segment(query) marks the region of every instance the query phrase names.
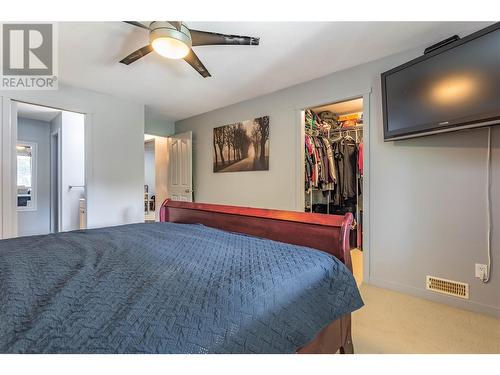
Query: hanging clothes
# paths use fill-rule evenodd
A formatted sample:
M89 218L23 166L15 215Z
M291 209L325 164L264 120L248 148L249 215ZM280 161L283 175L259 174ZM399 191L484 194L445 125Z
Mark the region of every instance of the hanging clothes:
M363 151L363 143L359 143L358 148L358 168L361 176L363 176L363 160L364 156Z
M356 187L357 183L357 146L354 140L344 140L342 143L343 152L344 154L343 162L344 177L342 191L342 197L344 201L351 198L355 198L357 193Z
M305 189L309 192L312 188L317 187L318 183L317 179L318 171L316 160L316 155L314 143L312 140L311 136L306 134L305 141L305 155L306 177L306 184Z
M306 134L305 139L305 170L306 168L305 185L306 190L308 193L312 189L320 190L324 192L333 191L337 182L337 176L338 174L337 167L334 161L334 156L330 141L325 137L317 137Z
M311 194L307 203L312 211L317 212L342 214L346 212L356 212L358 195L360 191L360 177L362 173L363 150L362 145L357 143L355 139L351 137L345 129L340 129L340 138L335 130L336 137L328 138L332 131L331 127L325 132L324 121L311 111L307 109L305 121L306 125L305 146L305 191ZM313 195L313 191L321 191L324 197L318 201L318 195ZM356 140L358 134L356 128Z
M340 206L344 204L348 200L355 197L357 193L356 189L357 179L357 143L352 139L342 138L336 142L333 142L332 146L333 150L336 167L338 174L338 182L335 189L333 197L333 204Z
M340 148L340 141L332 143L332 146L334 158L335 165L338 172L338 178L335 190L333 196L333 204L340 206L341 204L341 190L342 182L344 177L343 164L343 159L344 155Z
M322 138L324 144L326 149L326 155L328 167L329 174L328 175L328 182L331 183L336 183L337 179L337 174L334 162L333 151L331 145L331 144L327 138ZM332 188L328 190L333 190L333 188Z

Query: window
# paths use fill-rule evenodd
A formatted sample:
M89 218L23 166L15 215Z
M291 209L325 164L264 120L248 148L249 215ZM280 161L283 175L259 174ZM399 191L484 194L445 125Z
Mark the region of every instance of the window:
M16 145L17 161L17 204L18 210L36 210L36 153L37 147L36 143L20 142Z

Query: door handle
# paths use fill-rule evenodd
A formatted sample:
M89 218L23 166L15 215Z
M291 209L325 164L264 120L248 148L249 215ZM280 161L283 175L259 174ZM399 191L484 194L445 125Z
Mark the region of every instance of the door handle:
M189 193L192 191L189 189L185 189L185 193Z

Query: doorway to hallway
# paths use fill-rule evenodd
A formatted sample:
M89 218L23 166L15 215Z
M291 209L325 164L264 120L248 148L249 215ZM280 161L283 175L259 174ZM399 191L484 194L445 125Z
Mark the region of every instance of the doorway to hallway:
M15 102L17 129L16 158L12 167L16 172L16 190L17 236L37 235L86 228L85 210L86 204L85 178L84 125L85 118L83 114L21 102Z

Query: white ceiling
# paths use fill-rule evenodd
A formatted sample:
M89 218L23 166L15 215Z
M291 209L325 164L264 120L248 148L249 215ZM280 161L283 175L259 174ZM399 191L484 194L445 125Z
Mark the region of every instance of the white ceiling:
M202 46L193 48L213 77L204 79L182 60L168 60L153 53L128 66L117 62L133 51L147 44L148 31L120 22L87 22L83 23L59 23L59 74L62 81L68 84L127 98L148 105L171 120L178 120L255 97L386 56L415 48L423 48L454 34L465 35L491 23L467 22L283 22L186 22L193 29L260 37L260 46Z
M48 122L52 121L61 111L57 109L35 105L26 103L18 102L17 105L17 111L18 117Z

